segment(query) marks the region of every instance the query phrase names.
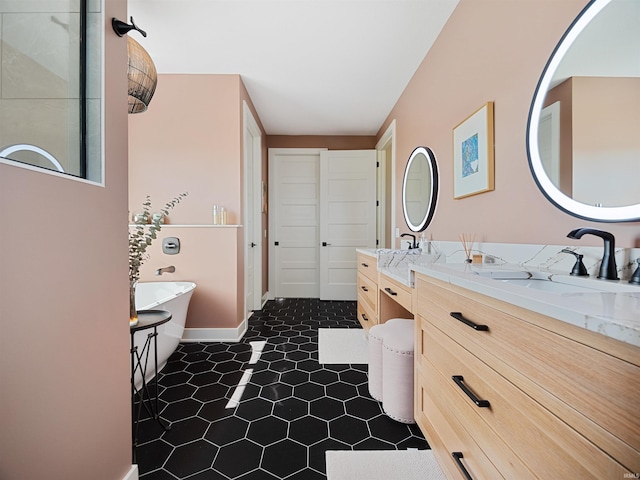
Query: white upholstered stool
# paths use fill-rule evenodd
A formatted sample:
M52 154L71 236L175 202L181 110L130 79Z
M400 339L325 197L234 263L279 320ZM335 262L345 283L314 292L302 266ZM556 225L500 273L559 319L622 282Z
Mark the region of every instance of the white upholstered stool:
M394 319L394 323L386 330L383 342L382 357L382 385L383 409L388 416L402 423L415 423L414 414L414 320Z
M378 401L382 401L382 350L384 333L386 329L386 324L373 325L368 332L368 387L371 397Z
M374 399L382 402L383 409L388 416L402 423L415 423L413 412L414 399L413 395L414 321L407 319L392 319L383 324L372 327L369 331L369 392Z

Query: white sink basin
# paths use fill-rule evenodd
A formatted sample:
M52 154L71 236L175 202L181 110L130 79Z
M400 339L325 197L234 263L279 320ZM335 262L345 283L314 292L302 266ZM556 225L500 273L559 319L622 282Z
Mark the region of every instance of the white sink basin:
M410 267L413 265L425 265L437 262L441 259L441 254L432 254L422 253L421 250L402 250L381 249L377 250L377 258L378 270L394 278L411 287L412 287L414 282L413 273Z
M530 289L552 293L564 294L569 293L630 292L640 292L640 287L625 282L600 280L594 277L582 277L546 271L512 270L489 270L487 271L476 271L474 274L508 284Z
M596 289L590 288L553 281L546 279L536 279L533 278L529 279L502 279L501 282L526 288L553 293L582 293L599 291Z

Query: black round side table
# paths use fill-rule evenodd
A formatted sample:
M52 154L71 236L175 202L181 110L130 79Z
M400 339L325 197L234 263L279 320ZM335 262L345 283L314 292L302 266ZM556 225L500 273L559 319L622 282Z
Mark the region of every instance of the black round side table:
M145 310L138 312L138 324L130 327L131 378L132 424L132 455L134 464L135 462L139 422L143 406L151 418L155 419L165 431L170 430L170 425L165 425L159 415L157 377L155 381L155 390L151 389L146 379L150 350L152 343L154 347L153 370L154 377L157 376L158 359L157 352L157 328L161 325L168 322L172 317L171 313L165 310ZM134 342L135 333L150 329L140 352ZM138 389L135 384L135 375L139 371L142 378L142 385ZM138 403L136 409L136 397L138 397Z

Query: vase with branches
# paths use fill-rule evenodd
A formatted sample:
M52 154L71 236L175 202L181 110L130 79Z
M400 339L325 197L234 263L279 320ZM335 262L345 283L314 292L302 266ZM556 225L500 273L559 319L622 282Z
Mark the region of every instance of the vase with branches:
M140 213L136 214L136 218L143 218L151 223L136 222L136 226L129 231L129 262L130 326L135 326L138 322L137 312L135 304L135 289L140 277L140 269L143 264L150 256L146 253L148 248L157 237L157 233L161 230L163 220L162 216L156 215L151 216L151 200L148 194L142 205L143 209ZM159 210L163 215L167 216L171 210L189 193L187 192L180 194L167 203Z

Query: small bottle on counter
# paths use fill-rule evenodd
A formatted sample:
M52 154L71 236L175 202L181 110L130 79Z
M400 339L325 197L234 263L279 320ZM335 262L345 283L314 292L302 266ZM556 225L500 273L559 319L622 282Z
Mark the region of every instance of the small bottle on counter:
M419 243L419 247L422 251L422 253L427 253L427 247L428 247L426 239L424 233L422 233L420 237Z
M227 223L227 212L224 207L220 207L220 214L219 212L220 218L220 225L226 225Z
M220 214L218 205L213 205L213 224L215 225L219 225L220 223Z

